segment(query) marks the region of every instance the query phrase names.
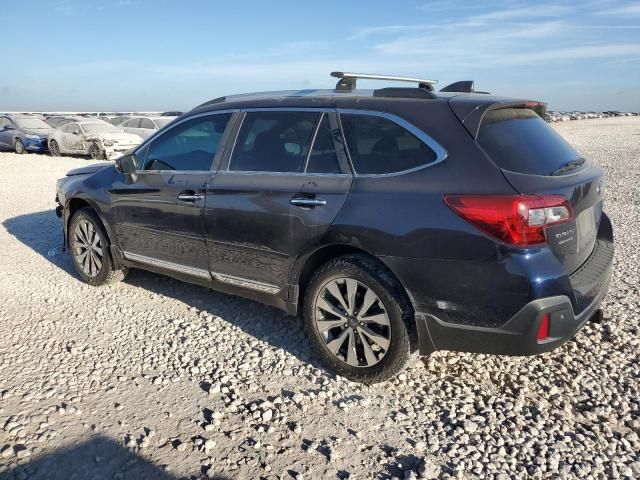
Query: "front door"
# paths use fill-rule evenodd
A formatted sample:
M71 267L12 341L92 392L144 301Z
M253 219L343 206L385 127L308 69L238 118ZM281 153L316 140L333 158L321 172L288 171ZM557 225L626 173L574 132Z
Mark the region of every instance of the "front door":
M206 187L213 177L212 164L231 114L207 114L178 123L141 150L138 156L138 171L133 182L124 176L111 186L112 208L119 244L125 257L130 260L183 274L205 278L209 278L206 244L204 240L202 218Z
M9 118L5 117L0 117L0 147L5 148L13 148L13 134L15 133L13 129L14 127L12 122Z
M352 180L346 159L336 140L337 123L333 113L317 111L277 111L266 109L245 113L238 132L233 151L207 189L205 208L205 234L208 247L211 273L215 280L268 293L277 293L287 286L290 271L297 257L321 239L345 202Z

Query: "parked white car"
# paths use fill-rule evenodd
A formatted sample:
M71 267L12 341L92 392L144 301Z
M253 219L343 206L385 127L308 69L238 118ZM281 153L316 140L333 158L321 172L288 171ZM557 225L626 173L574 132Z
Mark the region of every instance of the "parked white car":
M54 156L65 154L89 155L92 159L112 159L121 155L140 144L144 140L138 135L128 133L117 127L102 121L88 119L84 121L68 123L55 130L49 137L49 151Z
M139 116L135 116L124 122L120 126L124 131L141 136L145 140L155 133L158 130L169 124L177 117L170 116L151 117Z

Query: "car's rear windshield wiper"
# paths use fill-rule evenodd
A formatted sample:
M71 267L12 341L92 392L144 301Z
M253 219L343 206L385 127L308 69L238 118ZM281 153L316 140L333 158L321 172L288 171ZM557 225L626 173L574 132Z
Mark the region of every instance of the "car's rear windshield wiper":
M553 176L561 175L569 171L576 169L581 166L585 163L585 158L580 158L575 160L567 162L559 168L551 173L552 177Z

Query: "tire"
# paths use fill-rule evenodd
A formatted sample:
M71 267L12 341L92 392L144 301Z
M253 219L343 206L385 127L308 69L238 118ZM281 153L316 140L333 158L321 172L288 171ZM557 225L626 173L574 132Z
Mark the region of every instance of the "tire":
M93 142L89 147L89 151L88 152L90 157L94 160L101 160L105 158L105 154L104 152L97 143Z
M14 141L14 149L16 154L24 154L25 152L25 148L23 143L19 138Z
M413 356L412 340L415 336L414 311L402 287L388 270L371 257L357 254L340 257L327 262L313 274L305 293L303 311L303 321L312 346L325 365L336 373L353 381L369 384L380 382L395 376L409 364ZM332 291L342 296L342 301L333 295Z
M60 149L58 144L56 140L50 140L49 145L49 150L51 155L57 157L61 156Z
M103 225L95 211L89 207L85 207L76 211L71 218L68 231L69 247L73 263L80 277L84 282L94 286L106 285L123 280L126 274L126 270L115 269L110 254L109 247L110 243Z

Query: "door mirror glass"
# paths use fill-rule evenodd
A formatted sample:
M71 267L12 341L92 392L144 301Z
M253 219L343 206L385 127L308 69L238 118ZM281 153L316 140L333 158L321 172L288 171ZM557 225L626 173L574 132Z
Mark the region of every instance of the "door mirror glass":
M116 168L122 173L128 175L134 174L136 172L137 164L135 154L129 154L123 156L116 159Z

